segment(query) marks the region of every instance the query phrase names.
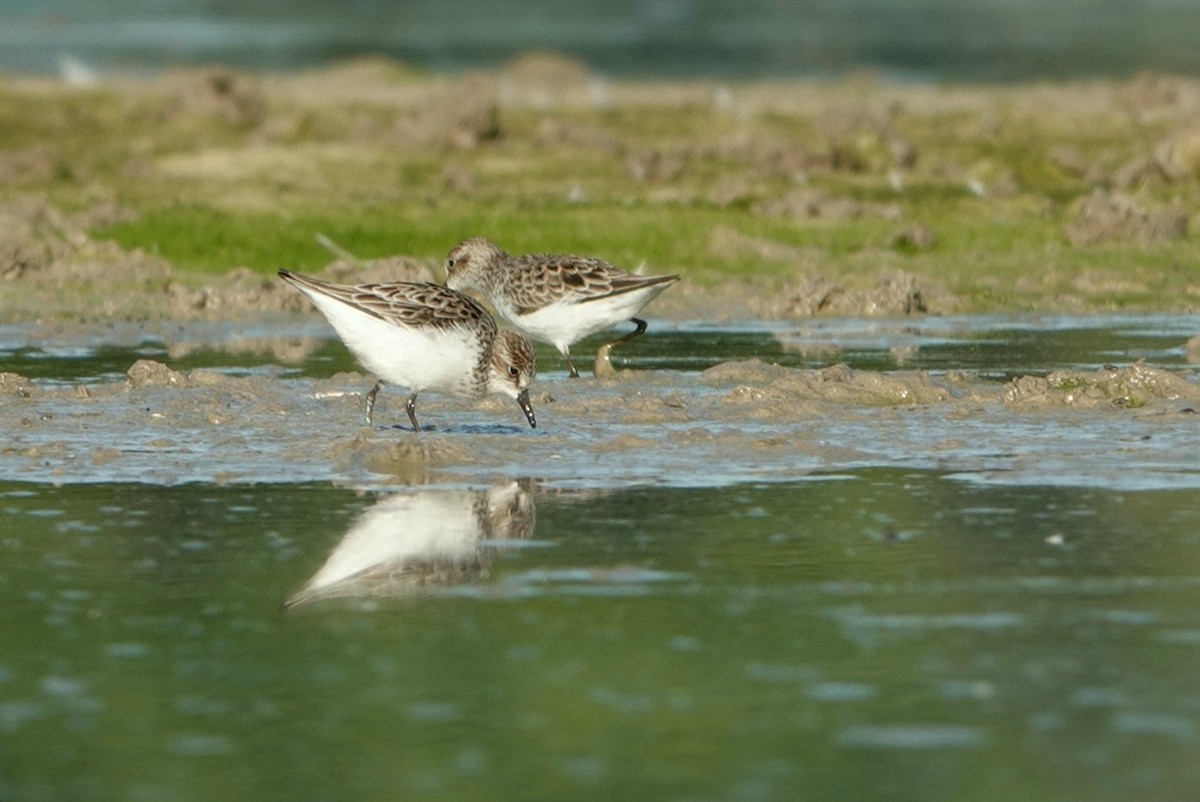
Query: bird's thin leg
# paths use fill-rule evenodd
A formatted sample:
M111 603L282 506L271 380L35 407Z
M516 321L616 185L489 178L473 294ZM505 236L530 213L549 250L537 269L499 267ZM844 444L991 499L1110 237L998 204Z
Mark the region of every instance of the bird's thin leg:
M643 320L636 318L631 318L631 322L636 323L636 329L629 333L609 343L608 346L611 348L634 339L640 336L646 331L647 323Z
M366 415L368 426L373 426L373 410L376 402L376 398L380 389L384 383L382 380L378 380L374 387L367 393L366 400Z
M411 422L412 423L414 432L419 432L420 428L415 413L415 403L418 395L415 391L409 398L406 405L406 409Z
M579 374L570 356L569 347L563 347L561 352L568 365L570 378L578 378Z

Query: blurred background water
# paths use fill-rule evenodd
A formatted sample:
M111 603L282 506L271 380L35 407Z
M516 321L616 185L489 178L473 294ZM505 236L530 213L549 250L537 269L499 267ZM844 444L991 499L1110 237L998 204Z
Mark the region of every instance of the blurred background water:
M106 69L154 70L162 66L216 61L243 68L290 69L365 53L381 53L438 71L493 66L523 51L552 48L580 57L600 71L614 76L759 78L830 75L868 67L898 79L941 81L1123 76L1144 69L1189 73L1200 72L1200 3L1172 0L855 0L834 3L817 0L622 0L546 3L535 0L355 0L343 3L267 0L0 0L0 71L53 72L74 61Z

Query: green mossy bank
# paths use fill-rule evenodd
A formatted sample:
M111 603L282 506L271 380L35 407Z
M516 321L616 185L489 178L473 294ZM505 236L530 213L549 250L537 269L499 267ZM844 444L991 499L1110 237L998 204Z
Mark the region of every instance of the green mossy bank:
M319 272L335 258L317 239L322 234L366 263L339 275L385 277L403 256L401 273L435 278L444 252L466 236L485 235L511 251L569 251L600 255L626 268L683 273L687 281L655 305L660 314L780 317L832 314L1144 310L1188 311L1199 307L1200 82L1149 74L1118 83L950 87L894 85L863 75L837 81L758 84L610 82L567 58L529 55L489 74L427 75L383 59L363 59L312 72L252 76L215 68L138 79L108 78L89 88L13 77L0 83L0 310L11 319L35 314L102 317L240 314L276 304L274 292L233 292L226 303L205 303L233 283L257 287L280 267ZM134 301L96 304L96 295L137 295Z

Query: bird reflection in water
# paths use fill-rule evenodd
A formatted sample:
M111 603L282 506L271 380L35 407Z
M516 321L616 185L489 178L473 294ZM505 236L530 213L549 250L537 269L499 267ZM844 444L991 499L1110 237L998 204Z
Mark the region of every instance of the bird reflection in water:
M496 550L488 545L489 541L526 540L532 536L536 517L535 501L522 482L513 481L480 491L462 490L424 490L400 493L384 498L360 515L321 567L300 590L283 603L286 608L334 597L399 597L416 595L426 590L469 582L487 575Z

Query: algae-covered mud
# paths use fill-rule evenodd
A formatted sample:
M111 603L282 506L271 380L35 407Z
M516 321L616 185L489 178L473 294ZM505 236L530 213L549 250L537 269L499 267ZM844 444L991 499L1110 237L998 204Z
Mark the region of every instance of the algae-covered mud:
M0 82L0 308L6 318L227 318L303 306L270 277L279 266L363 278L435 277L448 248L467 236L487 236L512 252L569 251L600 255L623 267L683 275L684 281L656 303L657 314L684 319L1035 311L1194 310L1200 301L1194 218L1200 186L1200 82L1149 73L1124 82L964 87L893 85L865 74L838 81L645 83L612 81L567 58L544 54L525 56L494 72L439 77L376 58L287 75L238 73L216 68L138 79L104 75L89 88L10 78Z
M734 799L1191 798L1200 792L1200 721L1192 679L1200 665L1200 564L1194 519L1200 506L1200 267L1195 256L1198 82L1149 74L1123 83L969 88L889 85L864 76L831 83L647 85L609 81L566 59L538 55L485 75L431 76L375 59L297 75L249 75L214 69L79 88L11 78L0 85L0 586L0 799ZM283 266L346 281L438 279L446 249L467 235L487 235L513 251L576 251L684 278L646 309L650 330L574 381L553 348L539 346L533 430L512 400L420 396L422 433L409 431L402 388L385 387L368 427L363 397L373 384L302 298L273 276ZM579 367L606 339L598 335L573 348Z

